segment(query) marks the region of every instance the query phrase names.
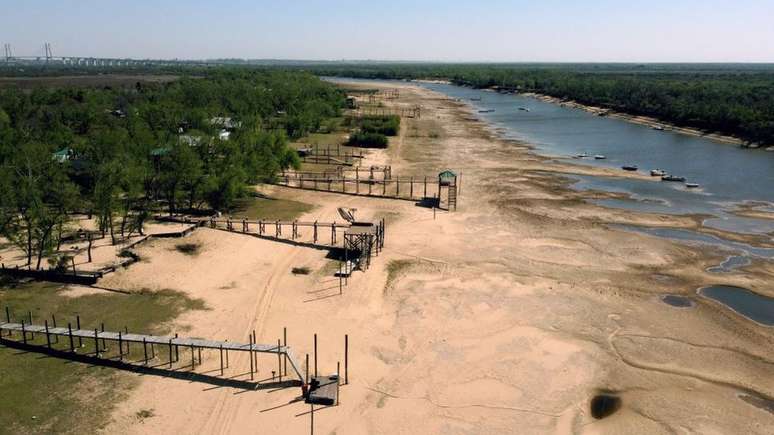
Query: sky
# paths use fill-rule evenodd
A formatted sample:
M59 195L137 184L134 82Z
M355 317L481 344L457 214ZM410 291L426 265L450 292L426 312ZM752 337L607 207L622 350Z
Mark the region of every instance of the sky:
M186 59L236 58L257 59L459 61L472 62L774 62L774 0L509 0L382 1L364 0L287 0L283 1L243 0L216 1L183 0L0 0L0 44L11 43L14 55L42 55L44 42L51 43L54 55L75 56Z

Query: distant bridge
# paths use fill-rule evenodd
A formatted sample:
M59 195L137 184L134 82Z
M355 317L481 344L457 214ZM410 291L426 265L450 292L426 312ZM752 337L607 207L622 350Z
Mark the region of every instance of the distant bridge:
M52 48L50 43L44 43L42 54L32 55L14 55L10 44L6 43L3 46L3 56L2 60L7 65L50 65L69 66L102 67L143 66L200 65L210 65L218 63L213 61L193 60L165 59L145 59L90 57L86 56L54 56ZM4 64L0 60L0 65Z

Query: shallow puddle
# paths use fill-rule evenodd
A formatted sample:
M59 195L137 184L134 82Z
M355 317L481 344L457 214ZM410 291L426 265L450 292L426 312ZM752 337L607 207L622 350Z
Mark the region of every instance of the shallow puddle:
M693 307L694 303L688 298L682 296L672 295L666 295L661 298L662 302L674 307L683 308Z
M760 397L747 394L739 395L739 398L748 403L754 406L770 413L774 415L774 401Z
M744 288L722 285L714 285L698 289L698 293L703 296L710 298L726 306L741 315L747 318L766 326L774 326L774 298L763 296Z

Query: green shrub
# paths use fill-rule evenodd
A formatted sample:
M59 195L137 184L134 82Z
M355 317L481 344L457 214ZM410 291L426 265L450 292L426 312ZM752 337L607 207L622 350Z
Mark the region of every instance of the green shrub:
M349 145L364 147L382 148L386 148L388 144L388 139L384 134L376 133L370 133L359 131L361 132L356 132L351 135L347 143Z

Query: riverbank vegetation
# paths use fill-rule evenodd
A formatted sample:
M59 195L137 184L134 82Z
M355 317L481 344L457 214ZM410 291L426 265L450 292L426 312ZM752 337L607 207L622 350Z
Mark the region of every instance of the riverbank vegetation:
M753 143L774 144L774 65L715 64L660 64L646 65L624 64L481 64L456 65L452 64L387 64L321 65L308 68L318 74L324 75L381 79L421 79L448 80L455 84L480 88L496 88L506 91L533 92L634 115L648 116L681 126L697 128L706 131L736 136Z
M297 154L287 143L326 127L328 120L338 117L344 104L344 93L309 73L232 68L204 70L172 81L147 82L89 88L68 86L28 89L11 88L0 90L0 234L26 252L29 263L36 267L59 245L71 215L77 211L97 217L100 231L115 239L117 233L142 232L143 223L153 211L231 210L246 193L250 184L271 181L280 170L300 165Z

